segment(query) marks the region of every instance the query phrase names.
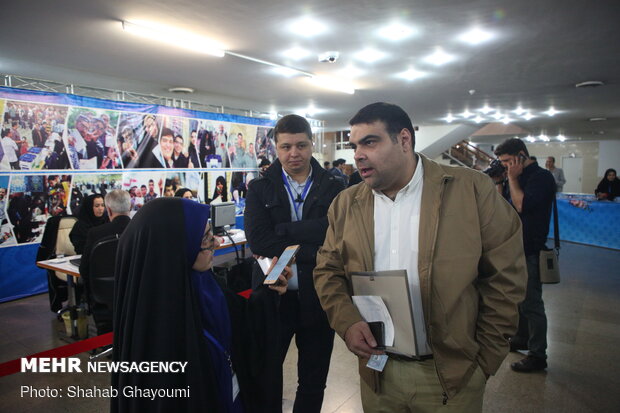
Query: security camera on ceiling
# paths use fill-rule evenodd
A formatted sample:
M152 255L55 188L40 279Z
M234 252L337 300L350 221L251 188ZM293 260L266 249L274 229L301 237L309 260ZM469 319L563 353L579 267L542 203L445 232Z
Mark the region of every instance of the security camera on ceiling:
M339 57L339 52L335 51L328 51L323 53L319 54L318 59L319 62L323 62L334 63Z

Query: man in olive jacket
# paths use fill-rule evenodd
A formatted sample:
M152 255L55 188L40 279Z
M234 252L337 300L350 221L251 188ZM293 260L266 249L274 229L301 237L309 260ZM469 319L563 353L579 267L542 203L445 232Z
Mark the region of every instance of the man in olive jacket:
M495 373L508 352L508 339L517 326L517 303L522 300L527 276L522 244L521 225L517 214L495 189L491 180L485 175L471 169L440 165L414 152L414 131L409 117L400 107L385 103L374 103L360 110L350 122L352 126L350 142L355 151L355 161L364 182L342 192L333 202L328 213L329 226L325 242L319 251L314 276L316 291L333 328L345 341L349 349L359 356L362 401L365 412L392 411L433 411L443 405L443 411L481 412L486 378ZM369 356L383 353L375 349L376 341L351 299L351 272L374 271L407 269L414 319L418 317L423 326L420 358L409 358L388 353L387 363L381 373L366 367Z

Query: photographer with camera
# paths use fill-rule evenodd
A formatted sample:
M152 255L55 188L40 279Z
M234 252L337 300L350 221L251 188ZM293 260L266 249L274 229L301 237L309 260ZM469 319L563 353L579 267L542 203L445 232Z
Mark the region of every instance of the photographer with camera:
M545 244L549 230L551 211L556 189L555 180L550 172L538 166L537 162L531 159L525 145L520 139L512 138L505 141L496 148L495 153L505 170L509 187L504 195L517 211L523 224L523 238L528 274L528 280L525 299L519 306L519 331L510 341L511 351L529 349L527 357L510 365L513 370L519 372L532 372L547 368L546 356L547 340L546 342L547 322L542 294L542 287L539 271L539 255Z

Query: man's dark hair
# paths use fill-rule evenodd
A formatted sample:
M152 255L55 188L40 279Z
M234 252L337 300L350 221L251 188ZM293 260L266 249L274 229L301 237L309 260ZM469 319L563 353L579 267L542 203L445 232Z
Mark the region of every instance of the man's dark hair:
M506 140L496 147L494 154L498 157L505 154L512 155L517 155L522 151L529 158L529 153L523 141L517 138L511 138Z
M142 184L141 187L142 188L146 189L147 188L145 184Z
M262 160L260 162L259 167L267 166L271 165L271 163L268 159L264 158L262 158Z
M161 132L161 136L170 136L173 138L173 142L175 138L175 135L173 131L170 128L164 127Z
M341 162L340 161L342 160L338 159L335 159L337 160L332 161L332 166L335 168L339 166Z
M551 156L548 156L548 160L549 158L554 164L556 160L555 161L555 157Z
M308 137L308 139L312 140L312 130L310 125L307 120L303 117L295 114L291 114L283 117L279 119L274 128L273 133L276 144L277 143L278 134L283 133L288 133L292 134L301 133L305 133Z
M154 183L153 179L149 179L148 183L151 184L149 183Z
M368 105L359 110L348 123L352 126L359 124L368 124L380 121L384 123L388 133L393 142L397 142L397 135L404 129L408 129L412 136L412 149L415 149L415 132L410 118L402 108L393 104L382 102L378 102Z

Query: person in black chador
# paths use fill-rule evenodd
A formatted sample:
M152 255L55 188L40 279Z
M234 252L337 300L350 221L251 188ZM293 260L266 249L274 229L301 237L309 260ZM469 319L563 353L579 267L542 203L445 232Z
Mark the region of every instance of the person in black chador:
M69 235L70 240L74 247L76 254L82 254L85 246L88 233L88 231L92 228L109 222L109 218L105 214L104 198L102 194L92 194L85 198L80 207L78 215L78 220L73 227Z
M606 170L603 178L598 185L595 191L595 196L596 194L598 200L606 200L613 201L616 197L620 196L620 179L617 178L616 170L611 168Z
M116 278L114 311L114 362L168 361L188 362L183 373L112 373L112 386L120 391L111 401L111 412L177 411L182 412L219 412L232 413L264 411L265 401L274 380L271 376L279 362L277 347L278 331L272 327L267 335L263 326L275 326L279 297L271 288L281 294L286 290L287 280L281 275L281 286L258 289L247 300L221 287L211 270L213 251L218 244L210 229L208 206L181 198L156 198L140 209L126 229L119 243L115 274ZM127 386L166 391L190 389L183 397L160 397L153 399L124 396L121 390Z

